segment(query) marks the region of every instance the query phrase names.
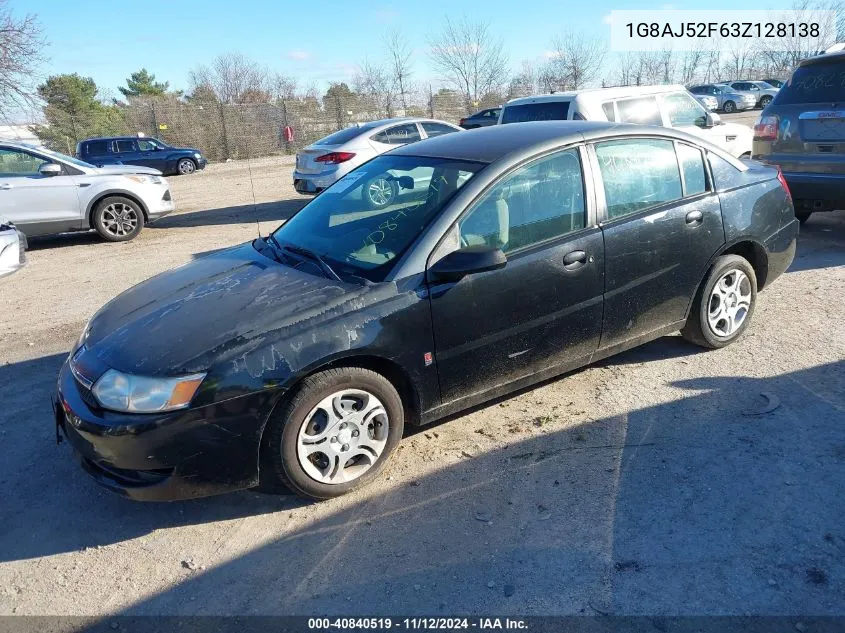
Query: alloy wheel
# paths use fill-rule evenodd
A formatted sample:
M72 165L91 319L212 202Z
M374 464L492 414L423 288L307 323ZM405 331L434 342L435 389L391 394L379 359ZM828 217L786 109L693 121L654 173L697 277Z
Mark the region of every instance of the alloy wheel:
M323 398L306 416L300 428L297 439L297 455L300 465L308 476L322 484L341 484L357 479L373 467L382 455L387 443L389 427L389 421L385 407L374 395L366 391L354 389L343 389Z
M121 237L132 233L137 229L138 223L138 216L136 210L127 204L121 203L111 203L103 210L102 219L102 225L107 232L113 235Z
M195 165L190 159L184 159L178 163L178 169L179 173L183 175L187 175L192 174L195 170Z
M382 207L388 205L392 200L394 196L394 191L392 183L386 178L380 177L370 182L367 188L367 195L372 205L376 207Z
M737 269L731 269L722 275L713 288L708 302L707 317L709 328L715 335L723 338L731 336L741 328L750 310L752 297L752 290L751 283L745 273Z

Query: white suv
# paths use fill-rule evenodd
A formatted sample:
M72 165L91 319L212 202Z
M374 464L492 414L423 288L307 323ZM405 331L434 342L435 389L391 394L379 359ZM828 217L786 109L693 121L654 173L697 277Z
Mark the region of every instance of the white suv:
M167 182L160 171L147 167L123 165L99 168L69 156L21 143L0 141L0 216L9 220L28 237L62 232L94 229L107 241L126 241L138 236L144 225L173 211L175 207Z
M751 128L739 124L723 122L717 114L708 111L682 86L676 85L660 86L640 86L588 89L513 99L505 104L499 118L499 124L543 120L588 120L632 123L676 128L698 136L729 152L736 157L745 157L751 154L753 136Z

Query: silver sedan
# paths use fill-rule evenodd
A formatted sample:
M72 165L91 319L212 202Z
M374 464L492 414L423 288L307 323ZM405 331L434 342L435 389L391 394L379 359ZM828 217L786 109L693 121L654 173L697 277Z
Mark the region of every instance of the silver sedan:
M460 127L443 121L420 118L394 118L363 123L341 130L315 142L297 153L293 181L294 187L299 193L315 195L345 176L354 169L376 156L395 148L423 139L450 133L464 131ZM371 208L378 209L390 205L399 193L397 181L388 174L373 178L362 189L362 194Z
M777 94L779 89L763 81L738 81L729 83L731 88L738 91L750 93L754 95L756 99L756 106L760 108L765 109Z

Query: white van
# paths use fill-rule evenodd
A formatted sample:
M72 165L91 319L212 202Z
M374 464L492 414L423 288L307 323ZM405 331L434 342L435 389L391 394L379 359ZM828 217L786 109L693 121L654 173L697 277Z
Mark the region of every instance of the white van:
M512 99L505 104L500 115L499 124L543 120L586 120L623 122L676 128L698 136L724 149L737 157L751 156L753 135L750 127L744 125L722 121L718 115L707 111L682 85L664 85L660 86L639 86L587 89Z

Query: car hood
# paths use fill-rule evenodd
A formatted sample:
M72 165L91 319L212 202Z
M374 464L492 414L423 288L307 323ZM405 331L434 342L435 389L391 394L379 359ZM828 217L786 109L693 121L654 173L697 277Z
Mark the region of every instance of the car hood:
M283 265L260 254L250 242L196 260L150 279L124 292L105 306L92 318L84 341L87 356L95 355L101 370L106 367L143 375L175 375L206 371L216 363L236 357L330 319L335 319L367 304L363 297L372 296L372 286L340 282Z
M132 165L108 165L90 170L93 175L120 175L133 174L156 175L162 175L161 171L156 169L142 166Z

